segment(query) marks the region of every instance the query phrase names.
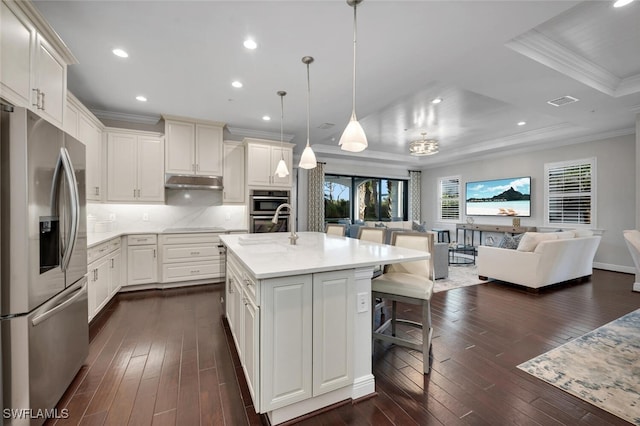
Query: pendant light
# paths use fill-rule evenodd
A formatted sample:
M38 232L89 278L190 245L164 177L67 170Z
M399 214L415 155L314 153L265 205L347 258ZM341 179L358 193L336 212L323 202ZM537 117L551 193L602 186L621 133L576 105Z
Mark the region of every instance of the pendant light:
M307 100L307 141L306 146L301 156L300 160L299 167L306 169L312 169L317 166L317 162L316 157L310 145L310 89L309 66L314 60L314 58L309 56L305 56L301 59L303 63L306 64L307 70L307 85L308 89Z
M339 143L342 150L353 152L360 152L367 148L368 144L366 136L362 127L356 117L355 109L356 95L356 60L357 28L356 12L357 6L364 0L347 0L347 4L353 8L354 14L353 61L353 81L352 104L352 114L350 120L341 137Z
M276 176L283 178L289 175L289 172L286 164L284 160L283 151L284 153L283 140L283 118L284 114L283 101L284 95L285 97L287 93L284 91L278 91L277 94L281 99L281 158L277 166L275 173Z

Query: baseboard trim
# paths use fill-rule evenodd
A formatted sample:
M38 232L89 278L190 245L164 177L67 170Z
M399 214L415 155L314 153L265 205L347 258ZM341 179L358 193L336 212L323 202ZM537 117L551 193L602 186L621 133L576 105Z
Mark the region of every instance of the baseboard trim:
M636 273L635 267L631 266L618 265L599 262L593 262L593 268L617 272L627 273L632 274Z
M635 282L633 286L633 291L636 292L640 292L640 282Z

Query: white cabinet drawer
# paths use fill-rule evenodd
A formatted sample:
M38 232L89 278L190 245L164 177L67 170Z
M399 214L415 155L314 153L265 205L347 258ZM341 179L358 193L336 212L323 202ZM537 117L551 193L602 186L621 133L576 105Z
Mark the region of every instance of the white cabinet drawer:
M207 244L190 244L186 245L162 245L162 259L163 263L173 263L177 262L211 260L216 258L219 263L220 254L220 250L217 245Z
M212 260L204 262L196 262L172 264L165 264L162 268L163 282L171 282L203 279L218 278L224 275L224 270L220 261L210 261Z
M229 268L240 282L240 284L254 305L259 306L259 288L257 285L257 280L251 275L245 269L234 255L228 252L227 255L227 264Z
M157 234L141 234L139 235L128 235L128 246L142 245L157 244Z
M87 263L89 264L116 250L120 247L120 243L121 239L122 238L118 237L113 239L99 244L95 246L88 249L87 254Z
M214 245L218 245L219 241L219 236L215 233L189 233L185 234L160 234L159 239L160 244L175 244L210 243Z

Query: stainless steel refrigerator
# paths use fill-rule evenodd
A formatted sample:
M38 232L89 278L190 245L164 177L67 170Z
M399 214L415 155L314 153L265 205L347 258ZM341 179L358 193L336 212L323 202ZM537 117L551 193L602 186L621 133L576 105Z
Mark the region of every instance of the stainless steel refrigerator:
M2 353L2 415L5 425L41 425L49 416L63 416L64 412L52 411L85 360L88 353L87 248L85 198L85 148L82 143L28 110L11 106L0 99L0 280L0 322Z

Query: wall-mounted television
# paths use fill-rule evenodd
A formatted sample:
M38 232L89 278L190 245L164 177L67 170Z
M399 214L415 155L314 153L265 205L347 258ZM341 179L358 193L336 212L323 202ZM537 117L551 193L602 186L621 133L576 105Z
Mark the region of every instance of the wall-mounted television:
M531 176L501 179L467 182L465 189L465 207L467 216L496 216L531 217Z

